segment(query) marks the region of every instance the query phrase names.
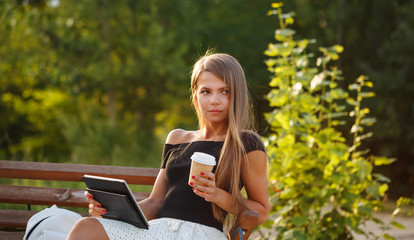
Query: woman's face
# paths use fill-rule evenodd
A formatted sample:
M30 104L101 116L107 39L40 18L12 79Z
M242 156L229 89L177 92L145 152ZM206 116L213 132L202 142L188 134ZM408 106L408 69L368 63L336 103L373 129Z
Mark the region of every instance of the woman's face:
M197 86L195 95L196 105L206 121L211 124L223 123L227 124L228 114L230 99L230 89L224 81L217 77L212 73L207 71L203 71L198 77L197 82Z

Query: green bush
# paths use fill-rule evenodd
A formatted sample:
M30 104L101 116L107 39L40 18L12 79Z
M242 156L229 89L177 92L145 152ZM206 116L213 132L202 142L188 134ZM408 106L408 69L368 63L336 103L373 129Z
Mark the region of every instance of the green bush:
M343 51L343 47L337 45L327 48L320 47L320 57L307 52L307 46L316 42L308 39L297 40L293 38L295 31L287 26L294 24L294 13L282 13L282 3L274 3L268 15L277 15L281 27L274 32L277 43L270 43L265 53L270 58L265 62L272 76L270 84L272 88L267 96L272 112L265 115L272 131L265 140L268 147L268 155L270 160L269 185L269 194L272 207L271 214L274 218L263 225L278 233L276 239L352 239L355 234L362 234L371 239L380 237L361 228L365 222L372 220L383 226L386 225L373 216L374 211L383 209L383 199L388 188L389 179L380 174L373 173L373 167L392 163L394 159L369 155L369 150L361 150L361 142L372 135L366 128L375 123L375 118L368 117L370 110L362 106L363 100L376 95L369 90L374 85L365 76L361 76L346 89L341 88L341 71L334 65L334 61L339 59L339 54ZM340 132L350 124L351 139L347 139ZM264 238L268 238L273 234L270 230ZM392 236L382 233L387 238Z

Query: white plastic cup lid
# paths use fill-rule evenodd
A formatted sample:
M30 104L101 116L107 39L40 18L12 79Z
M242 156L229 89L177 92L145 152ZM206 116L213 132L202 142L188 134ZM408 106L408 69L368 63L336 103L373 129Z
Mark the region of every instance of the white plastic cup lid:
M212 166L216 165L215 157L209 154L204 153L200 152L194 152L194 153L191 158L193 160L198 162L202 164L208 165L212 165Z

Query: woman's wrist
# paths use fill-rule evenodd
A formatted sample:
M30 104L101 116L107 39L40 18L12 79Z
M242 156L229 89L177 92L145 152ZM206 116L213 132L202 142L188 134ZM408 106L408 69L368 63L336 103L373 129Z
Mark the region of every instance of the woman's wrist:
M220 188L216 187L216 190L213 198L212 201L214 203L221 208L227 212L233 213L233 206L231 197L230 193Z

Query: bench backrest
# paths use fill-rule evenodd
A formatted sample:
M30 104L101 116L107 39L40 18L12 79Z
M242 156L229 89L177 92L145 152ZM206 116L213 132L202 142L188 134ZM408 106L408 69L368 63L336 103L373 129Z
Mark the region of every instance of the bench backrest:
M26 221L37 211L31 211L30 205L40 205L51 206L53 205L69 207L87 207L84 194L85 189L61 188L57 188L45 186L40 187L7 185L4 184L4 179L23 179L48 180L80 182L85 174L124 179L130 184L141 185L153 185L159 170L155 168L145 168L127 167L75 164L35 162L29 162L0 160L0 203L19 204L23 204L28 206L28 210L6 209L0 209L0 229L7 229L25 228ZM137 201L147 198L150 194L147 192L134 192ZM84 213L87 213L86 208ZM3 235L0 230L0 235Z

